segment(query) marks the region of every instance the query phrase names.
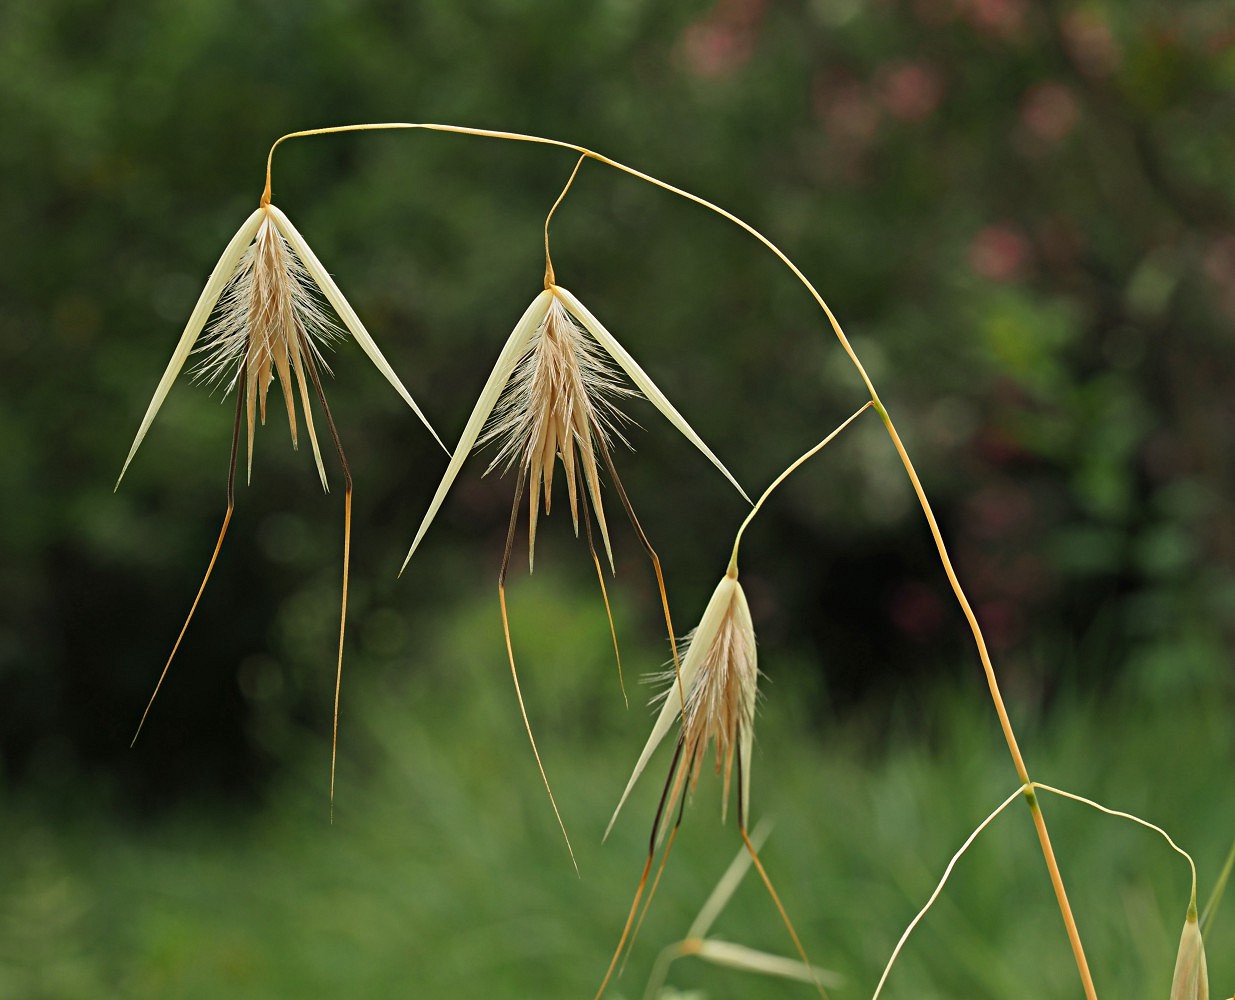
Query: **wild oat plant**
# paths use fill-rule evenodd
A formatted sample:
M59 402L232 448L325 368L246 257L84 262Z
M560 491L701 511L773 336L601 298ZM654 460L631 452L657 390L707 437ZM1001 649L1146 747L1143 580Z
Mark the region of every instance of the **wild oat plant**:
M620 645L609 608L604 569L616 570L602 491L606 479L651 561L673 656L661 676L660 710L608 827L661 743L673 733L671 756L634 895L607 968L598 956L598 1000L630 950L664 873L686 805L710 752L723 785L722 815L734 788L741 850L682 941L665 946L647 985L647 997L658 996L673 960L693 956L722 966L808 983L823 997L839 978L808 958L807 950L826 955L828 942L802 942L758 854L767 830L749 832L752 750L759 676L754 622L738 576L738 551L745 530L781 481L870 409L881 421L918 499L942 567L969 627L1018 782L1014 791L973 831L944 871L938 886L899 940L872 995L878 998L900 952L969 846L1006 807L1021 798L1029 811L1086 998L1098 996L1052 846L1039 792L1061 795L1154 830L1189 861L1191 881L1170 1000L1200 1000L1209 996L1202 932L1219 899L1231 868L1230 859L1203 912L1197 909L1195 866L1161 827L1032 779L1009 718L982 631L955 571L922 484L889 413L835 315L811 282L771 240L747 223L698 196L573 143L530 135L437 124L382 123L348 125L289 133L271 146L260 203L226 245L192 312L122 464L121 480L191 354L199 357L192 374L235 392L236 402L223 522L202 580L136 729L140 734L216 564L234 510L236 469L244 429L246 481L251 475L255 426L265 423L269 389L277 379L295 448L303 425L323 490L330 488L314 418L314 398L332 443L344 484L343 556L329 794L333 806L347 604L353 478L324 390L325 352L334 340L350 335L438 442L442 441L305 238L272 200L273 154L285 140L375 130L426 130L541 145L573 153L578 161L544 223L545 280L504 343L453 450L443 476L412 540L400 573L406 571L471 452L491 444L495 451L485 471L516 469L510 524L500 561L498 594L509 666L527 737L572 864L575 855L539 754L519 682L504 593L523 497L527 495L528 568L534 567L538 517L551 511L554 477L560 461L574 534L582 524L609 621L620 680ZM750 502L736 479L630 353L577 296L558 283L550 251L550 222L586 160L606 165L719 215L752 237L789 269L817 304L869 399L768 487L737 530L729 563L693 630L678 642L659 558L622 485L614 452L625 443L622 401L641 394ZM792 946L792 955L775 955L706 936L713 921L750 865L756 869ZM597 552L593 523L605 555Z

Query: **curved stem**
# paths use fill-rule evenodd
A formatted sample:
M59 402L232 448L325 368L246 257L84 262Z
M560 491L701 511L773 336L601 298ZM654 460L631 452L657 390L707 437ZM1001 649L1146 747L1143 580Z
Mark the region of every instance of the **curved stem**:
M860 376L904 466L927 521L945 573L972 633L995 709L1017 774L1023 784L1032 784L1002 698L995 673L979 623L953 569L948 552L922 485L891 419L865 369L830 307L807 277L778 246L756 228L708 200L578 144L528 134L451 125L422 123L374 123L337 126L293 132L278 138L268 153L266 179L261 205L269 204L271 193L271 168L274 151L282 142L294 138L347 132L404 129L417 129L533 143L571 150L708 209L733 223L765 247L798 279L827 317L833 333ZM1095 1000L1097 996L1037 798L1031 791L1027 795L1038 838L1066 928L1087 1000Z
M980 625L956 574L932 509L912 462L889 415L884 408L875 404L910 480L926 519L946 576L970 628L982 665L991 698L1018 777L1024 786L1033 786L1000 691L996 675ZM1080 937L1037 796L1029 789L1026 797L1052 885L1078 969L1087 1000L1096 1000L1097 996Z
M1191 878L1190 909L1195 910L1197 886L1197 873L1195 863L1190 854L1176 843L1174 839L1161 827L1134 814L1107 807L1087 797L1035 781L1032 788L1040 789L1088 806L1105 814L1130 821L1157 833L1166 840L1170 847L1188 863Z
M873 405L873 401L868 401L863 405L822 440L789 465L767 488L745 517L736 534L730 562L727 569L727 574L736 577L738 552L744 532L773 491L794 471L828 444L862 413Z
M554 270L552 264L549 245L549 228L552 217L568 192L583 162L587 159L586 155L581 155L575 165L566 184L546 216L544 227L545 267L544 287L549 290L556 284Z

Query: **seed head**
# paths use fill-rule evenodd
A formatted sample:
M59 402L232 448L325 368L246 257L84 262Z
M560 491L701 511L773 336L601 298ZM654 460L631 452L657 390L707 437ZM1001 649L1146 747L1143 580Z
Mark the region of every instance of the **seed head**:
M599 493L598 449L606 447L625 419L613 405L614 397L643 395L745 495L738 483L624 347L569 290L552 283L536 296L510 334L479 396L403 564L404 569L419 546L468 455L481 442L500 441L498 455L490 466L519 463L534 496L530 515L529 560L533 554L539 495L543 490L546 512L550 504L553 461L560 456L566 469L569 499L577 532L578 524L577 470L581 469L612 565L612 556ZM633 390L616 382L618 368L633 382Z
M298 391L319 474L325 488L326 479L309 406L305 374L325 366L320 347L341 332L324 307L323 298L372 362L441 444L437 435L325 268L288 217L273 204L262 204L246 219L224 250L203 289L151 399L117 481L117 487L191 352L198 348L206 355L196 371L207 380L231 376L230 389L244 371L250 472L255 416L264 422L267 391L276 374L280 380L294 445L298 436L293 394ZM218 318L206 326L218 306Z
M521 475L526 475L529 495L529 565L533 564L539 500L542 489L546 515L550 510L554 461L561 456L574 528L578 534L578 484L581 471L611 565L613 560L600 489L597 459L598 449L609 447L614 435L626 443L616 427L627 418L612 404L615 397L636 395L618 382L614 366L595 341L554 296L549 302L548 310L515 367L503 393L477 443L481 446L493 440L501 444L487 472L502 464L507 470L518 461Z
M293 391L293 380L299 392L307 430L324 489L327 484L309 403L308 365L329 371L319 347L342 335L338 327L323 308L321 292L279 228L271 211L265 211L255 236L220 297L215 318L205 330L197 350L205 355L194 373L206 381L220 381L229 377L228 391L237 386L243 369L247 423L248 469L251 478L255 415L265 424L267 394L276 373L281 386L294 448L298 444L297 422Z
M1194 906L1189 910L1182 933L1172 983L1170 1000L1208 1000L1209 995L1207 969L1203 941Z
M723 774L722 816L727 806L735 753L739 763L739 818L748 817L750 766L758 677L756 645L753 624L744 591L735 574L725 577L717 589L720 608L718 625L702 635L699 628L684 640L683 673L697 643L702 649L685 701L682 729L684 764L681 775L689 774L689 784L693 791L709 743L715 742L717 772ZM670 709L680 708L675 673L669 670L667 677L672 683L663 696Z
M716 587L697 628L685 638L679 671L669 671L664 675L671 685L662 696L662 709L609 824L609 829L651 756L675 722L681 719L681 763L672 776L664 812L669 815L687 783L693 789L709 744L715 741L717 770L724 775L723 810L727 805L735 756L741 778L738 793L739 821L743 823L749 814L749 791L758 672L755 634L747 600L734 569L729 570Z

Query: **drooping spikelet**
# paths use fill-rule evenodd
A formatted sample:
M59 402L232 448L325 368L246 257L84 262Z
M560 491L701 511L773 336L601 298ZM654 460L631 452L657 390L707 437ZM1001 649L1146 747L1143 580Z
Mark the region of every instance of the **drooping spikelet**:
M715 741L717 770L723 774L724 795L722 808L726 808L735 758L740 776L738 795L739 822L744 823L749 815L749 793L758 672L755 633L746 597L734 566L730 568L715 589L695 630L686 639L679 672L671 671L666 675L671 684L663 696L662 708L609 824L610 828L653 753L677 721L681 720L679 743L680 760L674 768L661 814L670 815L688 783L693 788L709 744Z
M265 213L256 234L219 299L219 308L196 349L205 355L195 372L208 382L230 378L228 391L238 386L243 370L248 450L248 471L251 478L253 445L256 416L265 424L267 394L276 373L282 388L293 446L299 442L292 380L299 393L306 427L324 489L327 483L310 407L308 365L329 371L319 347L342 335L334 320L322 307L321 294L303 263L278 228L273 213Z
M643 914L647 912L666 865L684 809L678 810L686 791L695 787L709 745L715 742L717 771L723 775L722 819L727 808L735 764L738 772L738 828L744 844L792 940L799 957L801 971L808 971L822 997L827 997L821 979L811 963L748 834L751 764L759 672L754 627L747 600L738 578L738 553L743 533L779 484L804 462L823 448L872 404L868 401L821 441L787 467L764 492L738 529L727 570L714 590L696 629L687 637L682 655L675 660L675 669L665 675L670 681L658 716L607 827L606 839L621 809L657 747L675 724L680 724L676 746L653 823L647 856L622 933L595 997L600 1000L628 943L639 933L636 919L663 832L670 830ZM668 820L678 809L677 821Z
M1172 982L1170 1000L1208 1000L1209 994L1206 958L1195 906L1191 906L1189 910L1181 936Z
M680 660L680 670L667 672L672 682L664 696L663 707L609 824L609 829L651 755L671 727L680 720L681 727L669 774L654 821L647 856L623 931L595 998L601 999L626 945L639 933L635 922L662 832L669 830L658 871L643 911L645 916L671 852L682 811L675 822L668 822L688 789L693 789L710 744L715 742L717 771L723 774L722 818L727 806L735 764L738 772L737 825L743 844L790 936L801 962L797 971L805 972L825 1000L826 992L747 832L754 719L759 675L754 630L747 600L737 576L736 557L713 593L697 628L686 640L686 649ZM736 961L753 962L753 954L738 955L722 948L720 955ZM793 962L776 966L784 973Z
M712 635L697 632L687 637L687 655L696 643L705 644L686 697L682 728L684 760L679 785L687 773L693 789L709 744L715 743L717 772L723 774L722 814L726 807L736 753L739 767L738 809L744 823L749 815L749 788L758 675L755 633L746 596L735 572L726 576L718 587L719 620ZM672 713L680 708L678 684L670 671L672 684L663 696Z
M611 397L641 393L745 495L738 483L635 360L571 291L552 283L535 297L511 332L479 396L402 566L406 568L436 515L465 460L480 441L502 441L495 465L519 463L534 495L543 489L548 510L554 458L560 456L566 469L568 489L576 530L578 526L577 473L582 470L608 552L609 541L598 489L598 449L606 447L620 420ZM619 386L609 360L632 380L634 390ZM536 515L533 502L530 548L534 550Z
M242 408L247 422L247 469L251 477L255 423L265 421L268 390L276 376L280 383L294 447L298 439L295 398L297 394L323 489L328 486L310 403L311 383L335 444L345 480L343 565L331 773L331 800L333 804L339 697L346 621L351 524L352 481L345 454L326 401L319 372L327 369L320 346L342 333L324 306L326 301L362 349L440 443L438 437L312 249L284 213L264 199L228 243L204 286L149 404L117 480L116 489L182 369L195 349L205 355L196 372L207 381L230 379L228 389L236 388L242 395L237 405L227 489L227 505L220 533L201 584L137 728L139 735L208 583L226 535L234 507L234 478ZM206 324L218 308L214 322Z
M206 329L206 342L199 347L207 353L199 372L208 378L225 376L231 369L233 386L243 371L245 384L250 470L255 415L264 420L266 393L275 374L281 381L294 444L297 438L293 392L300 394L319 474L325 487L325 476L307 400L306 367L322 361L318 341L329 340L336 329L316 293L332 306L342 325L440 444L441 440L383 355L352 307L291 220L276 205L265 203L252 212L227 245L206 282L148 406L116 483L117 488L183 367ZM207 328L207 321L220 305L219 317Z
M411 544L402 568L406 569L471 451L481 443L496 442L498 452L488 468L518 466L519 479L497 587L511 672L529 741L568 848L570 842L540 757L520 689L505 601L505 582L520 499L525 485L529 493L529 567L533 567L540 499L549 513L556 460L563 462L574 529L578 532L581 508L592 548L588 503L595 515L611 570L614 562L601 494L600 470L603 465L654 565L670 636L673 632L658 558L647 540L622 489L610 453L611 439L621 437L618 425L625 419L614 406L614 398L641 393L741 491L741 487L621 344L572 293L556 284L548 267L545 287L530 303L505 342L466 423L448 465ZM626 374L635 389L623 387L617 380L617 368ZM604 596L603 572L593 546L593 555Z
M497 441L500 447L486 472L500 465L507 471L517 463L526 480L529 497L529 566L533 565L540 495L543 491L545 513L549 513L555 458L561 456L572 520L577 535L579 525L577 485L581 478L586 487L611 565L613 559L600 488L597 452L609 447L614 436L623 439L616 427L627 418L612 404L615 397L635 395L633 391L619 383L613 365L592 336L567 312L560 299L553 297L542 322L531 337L479 439L478 446Z

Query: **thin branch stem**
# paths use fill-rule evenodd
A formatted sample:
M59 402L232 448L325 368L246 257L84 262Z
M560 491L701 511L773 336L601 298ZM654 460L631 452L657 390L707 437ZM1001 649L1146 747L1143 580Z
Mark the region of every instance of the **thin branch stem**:
M1035 781L1031 787L1050 792L1061 797L1089 806L1098 811L1114 817L1128 820L1155 832L1165 839L1171 848L1186 860L1189 866L1191 877L1191 888L1190 892L1191 906L1195 910L1197 883L1197 873L1195 863L1190 854L1176 843L1174 839L1162 828L1131 813L1110 808L1086 797Z
M774 490L792 473L834 439L867 409L874 405L873 401L868 401L823 439L788 466L767 488L749 512L739 528L735 538L731 559L727 571L729 576L736 576L739 546L744 532Z
M570 189L579 170L587 156L581 154L566 184L551 208L545 219L544 230L545 258L545 267L544 288L549 289L556 285L554 270L552 265L549 244L549 228L552 217Z
M226 509L221 528L201 584L144 711L130 745L134 746L177 653L210 579L228 530L235 506L235 476L243 409L242 404L245 387L247 355L242 361L238 382L237 401L230 455L226 494Z
M347 132L416 129L540 144L568 150L611 167L700 206L733 223L765 247L798 279L827 317L833 333L860 376L902 462L924 514L951 587L972 632L996 712L1018 776L1024 786L1032 784L998 686L997 679L979 623L952 566L945 543L919 479L893 423L870 378L830 307L807 277L777 245L750 224L708 200L577 144L528 134L451 125L422 123L367 123L298 131L281 136L272 146L267 159L266 182L260 204L270 204L272 160L278 146L289 139ZM1037 797L1030 791L1026 794L1041 848L1073 952L1087 1000L1096 1000L1097 995Z
M523 493L525 479L521 476L517 480L511 515L498 579L499 603L505 641L512 678L521 715L537 766L577 876L580 874L572 845L541 759L527 712L521 689L514 656L505 595L505 583L511 557L520 501ZM537 498L533 495L531 503L535 505Z
M910 935L936 901L943 890L954 868L964 854L981 833L1018 797L1029 790L1025 786L1021 786L1012 793L973 830L950 860L934 890L928 899L911 921L896 944L873 994L872 1000L877 1000L885 984L893 966Z
M349 587L349 576L353 483L350 466L328 404L317 368L307 341L303 339L302 354L311 378L339 459L345 483L344 506L344 539L342 577L342 589L333 716L330 789L330 813L332 822L335 789L341 680Z

